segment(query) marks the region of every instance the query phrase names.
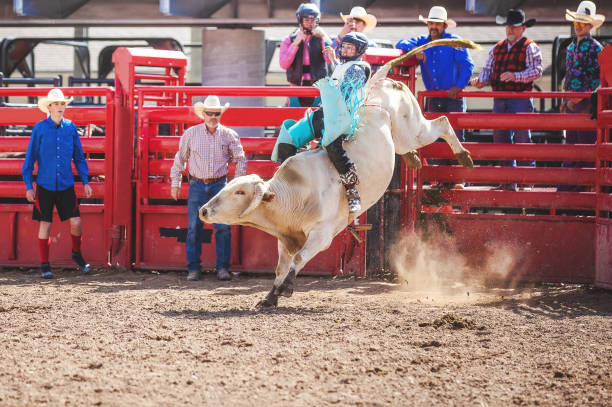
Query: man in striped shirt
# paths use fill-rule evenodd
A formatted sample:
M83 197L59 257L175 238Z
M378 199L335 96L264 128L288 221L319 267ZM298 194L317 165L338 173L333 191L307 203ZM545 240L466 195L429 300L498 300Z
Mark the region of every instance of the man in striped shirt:
M179 197L182 175L187 163L189 171L188 216L188 228L186 240L186 249L188 280L192 281L200 278L201 268L202 222L199 218L199 208L217 194L227 183L228 164L233 160L236 164L235 177L246 174L246 158L237 133L233 130L220 124L221 115L229 106L228 102L222 107L217 96L209 95L203 103L199 102L194 105L195 113L204 120L204 123L188 128L181 137L178 151L175 156L170 176L172 181L171 195L176 201ZM229 225L215 224L216 268L217 278L221 280L231 280L229 271L231 250L231 234Z
M533 41L523 36L525 29L535 24L535 19L526 20L523 10L509 9L506 18L498 18L497 23L506 26L506 39L498 42L494 48L490 51L488 59L479 76L469 81L474 87L481 88L490 84L494 91L531 91L533 87L533 82L542 76L542 57L538 45ZM533 112L533 102L531 98L494 98L493 113L506 113ZM495 143L531 143L531 135L529 130L494 130L493 137ZM515 160L500 161L501 166L516 166ZM535 161L519 161L518 164L522 166L535 166ZM500 187L501 189L516 190L516 184L508 184Z

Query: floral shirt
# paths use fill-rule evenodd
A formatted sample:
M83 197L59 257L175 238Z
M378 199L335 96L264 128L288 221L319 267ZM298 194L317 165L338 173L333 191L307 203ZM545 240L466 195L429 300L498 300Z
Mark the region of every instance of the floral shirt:
M569 91L591 91L596 89L600 84L600 69L597 57L602 48L601 44L589 35L588 35L577 44L575 39L568 47L566 53L566 73L565 77L564 90Z

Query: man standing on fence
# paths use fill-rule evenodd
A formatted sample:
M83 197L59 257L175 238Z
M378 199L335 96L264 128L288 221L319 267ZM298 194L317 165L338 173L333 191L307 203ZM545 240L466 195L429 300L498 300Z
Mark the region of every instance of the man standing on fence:
M596 13L596 5L590 1L582 1L576 11L566 10L566 19L572 22L576 36L568 46L566 52L566 71L563 90L577 92L590 92L596 89L600 84L600 67L598 61L598 54L603 48L601 44L591 36L590 31L599 27L605 20L604 16ZM585 98L572 98L564 99L561 105L561 112L573 114L590 113L590 97ZM566 135L566 144L595 144L597 135L594 130L567 130ZM582 192L587 190L586 186L570 185L559 185L558 191ZM594 167L594 163L566 161L561 166L568 168Z
M90 266L84 259L81 252L81 240L82 232L79 208L74 189L74 178L71 163L73 161L84 186L84 191L87 198L92 197L92 190L88 180L88 167L83 152L76 126L69 120L63 118L64 111L72 99L66 99L61 89L52 89L47 96L39 99L38 108L49 115L47 119L39 122L33 128L22 170L23 179L26 186L26 199L33 204L33 219L39 221L38 243L41 261L41 277L47 279L53 278L49 261L50 233L54 205L56 207L61 221L69 219L72 242L72 259L84 273L90 272ZM33 187L33 171L35 162L37 163L36 192Z
M467 49L444 46L439 46L428 49L417 55L425 88L429 91L448 91L448 97L428 97L426 102L425 111L430 112L463 112L467 109L463 98L456 98L457 94L468 84L473 71L474 64ZM439 39L459 39L457 35L447 33L445 29L457 27L455 21L448 18L446 8L439 6L435 6L430 9L428 17L419 16L419 20L427 24L429 35L400 40L396 45L397 48L407 52L417 47ZM457 130L456 134L460 141L464 142L464 130ZM452 160L436 160L435 164L451 165ZM463 184L455 184L454 188L463 188Z
M203 102L198 102L193 106L196 114L205 122L188 128L181 137L178 151L175 156L170 176L172 181L171 196L175 201L179 198L182 176L186 163L189 170L188 215L188 228L186 240L186 249L188 280L192 281L200 279L201 269L202 233L203 223L199 217L199 208L216 195L227 183L228 164L233 160L236 164L235 177L246 174L246 158L237 133L233 130L220 124L221 115L229 107L229 103L221 106L218 96L210 95ZM216 249L216 275L219 280L231 280L229 271L231 250L231 234L229 225L214 224Z
M526 20L523 10L510 9L505 18L498 16L497 23L506 26L506 39L498 42L495 47L491 49L486 63L478 77L472 79L470 83L478 89L490 84L494 91L531 91L533 87L533 82L542 76L542 59L541 52L537 44L523 35L526 28L534 25L537 20L533 19ZM493 113L508 113L533 112L533 102L531 98L494 98ZM530 130L494 130L493 137L495 143L531 143L531 135ZM515 160L500 161L501 166L516 166ZM518 164L522 166L535 166L535 161L519 161ZM508 184L498 187L501 189L516 190L516 184Z

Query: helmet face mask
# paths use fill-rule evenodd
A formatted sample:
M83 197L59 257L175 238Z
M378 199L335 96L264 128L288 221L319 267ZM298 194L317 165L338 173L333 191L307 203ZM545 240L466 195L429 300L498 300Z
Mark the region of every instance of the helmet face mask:
M320 19L321 13L316 4L310 3L301 3L296 12L297 21L299 25L303 29L306 34L311 34L312 30L318 26ZM314 25L310 28L304 27L303 22L303 18L314 18L315 20Z
M364 34L356 32L351 32L342 37L341 43L340 58L341 62L346 62L358 59L364 54L368 47L369 42L367 38Z

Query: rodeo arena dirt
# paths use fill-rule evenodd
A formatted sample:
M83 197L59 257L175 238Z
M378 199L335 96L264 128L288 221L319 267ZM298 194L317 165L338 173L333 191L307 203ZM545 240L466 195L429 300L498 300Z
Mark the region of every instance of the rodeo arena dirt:
M336 10L336 1L282 4L257 0L212 1L196 6L146 0L137 3L91 0L73 10L51 1L48 8L23 0L13 11L0 10L0 279L0 406L612 406L612 45L611 6L577 1L468 1L445 9L393 0L368 1L369 9ZM279 147L302 123L314 123L314 113L301 103L321 96L325 107L337 86L323 78L314 86L289 86L278 46L295 27L296 11L318 7L325 12L316 23L332 36L359 19L377 46L366 48L362 57L374 68L353 116L355 138L343 142L360 182L356 184L330 164L329 152L312 144L279 165ZM543 75L523 94L534 99L534 113L492 113L493 98L521 97L518 92L466 86L459 94L467 103L467 112L425 112L425 101L448 96L449 91L426 91L415 50L405 53L393 47L399 40L427 34L427 23L455 18L458 24L450 32L468 40L442 40L436 47L469 48L477 77L492 46L505 37L510 18L519 18L542 50ZM570 29L564 9L578 31L583 17L597 25L593 33L604 46L600 56L602 85L596 93L562 91ZM78 208L57 202L55 211L43 211L45 166L30 160L31 146L43 131L72 135L79 143L59 146L48 155L71 162ZM230 139L224 151L236 155L231 132L213 131L218 122L236 131L245 154L228 165L227 181L178 155L186 129L204 122L203 133ZM494 130L531 130L532 143L496 143ZM597 103L593 110L567 115L565 102L588 99ZM211 195L193 210L188 210L195 184ZM495 21L493 6L506 9L519 5L526 10ZM571 134L591 131L595 142L570 142ZM195 243L202 247L201 267L192 263ZM87 162L89 186L84 185L83 161ZM361 202L355 213L347 197ZM127 14L140 17L122 23ZM464 130L465 143L455 135Z

